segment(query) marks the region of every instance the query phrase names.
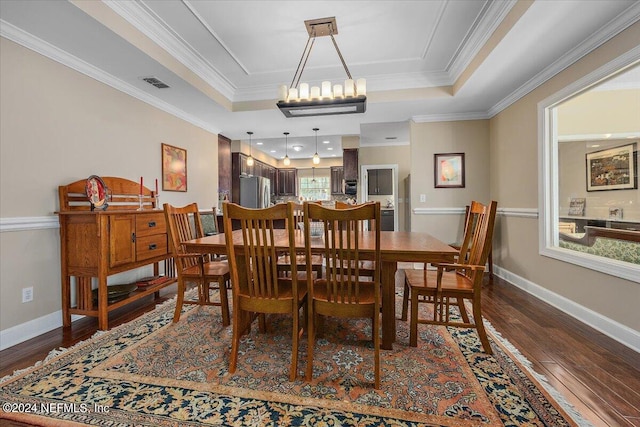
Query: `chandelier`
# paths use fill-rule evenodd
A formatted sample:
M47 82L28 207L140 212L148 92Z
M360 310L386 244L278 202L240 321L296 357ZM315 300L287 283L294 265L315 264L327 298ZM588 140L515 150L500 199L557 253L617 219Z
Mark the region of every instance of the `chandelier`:
M309 37L290 87L280 85L278 91L278 100L277 105L286 117L303 117L344 114L361 113L366 112L366 80L361 78L354 81L342 56L334 37L338 32L335 17L326 18L304 21ZM316 38L324 36L330 36L336 50L348 77L344 82L344 86L340 84L332 85L331 81L322 81L321 86L311 86L307 83L299 83Z

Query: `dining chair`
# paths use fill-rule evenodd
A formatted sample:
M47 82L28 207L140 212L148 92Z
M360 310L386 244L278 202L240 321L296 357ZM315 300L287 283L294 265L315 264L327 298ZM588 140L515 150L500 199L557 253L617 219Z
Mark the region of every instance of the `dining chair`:
M304 217L303 204L292 202L293 208L293 224L294 230L298 230L300 225L304 223ZM277 262L278 271L290 273L291 271L291 252L287 252L280 255ZM311 258L312 271L316 273L317 278L322 278L323 262L323 256L318 254L313 254ZM306 273L307 258L303 251L295 252L295 259L297 267L297 271ZM302 233L302 230L296 232Z
M487 261L488 265L489 279L491 282L493 279L493 269L492 248L489 252ZM465 207L465 215L464 222L465 226L466 226L469 216L470 206L468 205L466 206ZM456 242L454 243L448 244L455 249L460 250L461 248L461 242ZM463 238L464 236L464 231L463 233Z
M433 264L438 270L425 269L421 270L405 270L405 299L409 294L411 301L410 336L410 346L417 347L417 323L472 328L476 329L486 354L493 354L484 327L481 309L481 289L486 261L491 249L497 202L493 201L487 206L473 200L470 206L469 214L465 226L465 233L457 261L450 263ZM419 318L419 304L432 304L433 310L429 317ZM470 321L464 302L470 299L472 306L473 322ZM451 314L450 309L453 304L459 308L461 320ZM403 303L403 318L406 319L406 307Z
M208 254L190 253L185 250L183 242L204 236L202 224L197 204L193 203L182 207L175 207L165 202L164 211L168 232L168 238L176 268L178 279L178 288L176 306L173 319L174 323L179 321L183 304L213 305L221 307L223 326L228 326L230 322L229 306L227 293L230 277L229 266L227 262L215 258ZM186 283L195 282L198 287L198 300L185 300ZM210 289L219 289L219 301L212 301L210 297Z
M359 272L362 276L367 277L373 278L374 270L375 270L373 261L367 260L360 260L359 263ZM353 205L340 201L336 201L334 205L335 209L350 209L359 205ZM363 222L359 224L361 231L364 231L368 227L372 229L376 226L371 222L367 224L365 220Z
M304 203L305 248L308 259L312 254L312 238L309 224L313 221L320 221L324 228L321 251L325 259L326 269L324 278L314 280L311 276L311 265L307 266L307 284L309 304L308 315L308 341L306 378L309 382L313 376L313 361L316 330L320 316L326 316L346 318L370 318L372 323L372 338L374 346L375 389L380 389L380 294L381 261L380 254L380 202L365 204L347 209L334 209L310 203ZM372 260L374 266L372 278L364 277L360 271L360 262L364 259ZM372 240L373 251L366 254L360 250L364 238ZM364 233L361 226L364 221L372 221L376 225L372 233Z
M291 264L291 274L288 278L279 276L276 262L279 251L286 247L291 253L295 253L295 234L292 202L259 209L249 209L230 202L223 205L224 230L231 230L232 221L240 222L240 230L235 233L224 233L231 272L233 292L233 331L229 370L233 374L236 370L241 336L249 331L253 320L258 314L260 331L266 332L266 314L290 314L293 320L292 335L292 352L289 377L290 381L296 380L299 340L302 334L304 322L300 322L299 312L301 308L306 312L307 285L305 281L298 281L297 263ZM277 240L277 231L273 225L284 220L287 228L286 238L282 241Z

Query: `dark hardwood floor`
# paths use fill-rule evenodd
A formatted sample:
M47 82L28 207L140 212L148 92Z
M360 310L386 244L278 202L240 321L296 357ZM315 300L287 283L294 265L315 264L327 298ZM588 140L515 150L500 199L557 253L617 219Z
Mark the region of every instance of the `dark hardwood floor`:
M550 384L564 396L582 416L596 426L640 426L640 354L613 340L521 290L496 277L492 282L486 281L483 294L483 310L485 318L531 362L535 371L545 376ZM67 347L92 336L98 328L94 318L85 318L75 322L71 330L57 329L0 352L0 377L29 366L42 359L54 348ZM172 297L176 287L170 287L165 289L158 300L144 299L112 313L110 319L110 326L119 325L153 309L157 303ZM14 423L1 425L20 426L25 425Z

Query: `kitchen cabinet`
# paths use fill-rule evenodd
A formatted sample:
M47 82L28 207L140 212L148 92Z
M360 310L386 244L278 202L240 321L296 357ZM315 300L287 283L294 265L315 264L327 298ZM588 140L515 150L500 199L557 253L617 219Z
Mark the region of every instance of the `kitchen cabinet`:
M330 171L331 195L339 195L344 194L344 168L340 166L331 166Z
M258 176L265 177L270 179L271 191L272 194L276 194L277 178L277 173L278 169L270 165L254 159L254 165L250 167L247 164L247 160L248 156L242 153L231 153L231 201L234 203L239 203L240 176L243 175Z
M358 149L343 149L343 167L344 177L345 181L358 181Z
M393 195L393 169L370 169L367 171L368 181L368 195Z
M278 169L277 190L278 188L277 195L280 196L297 196L298 193L297 188L297 169L290 168L292 169Z

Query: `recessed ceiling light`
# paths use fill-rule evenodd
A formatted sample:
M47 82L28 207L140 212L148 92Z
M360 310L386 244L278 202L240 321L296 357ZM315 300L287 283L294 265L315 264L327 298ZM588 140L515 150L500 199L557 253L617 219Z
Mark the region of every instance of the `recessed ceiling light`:
M294 145L293 144L292 149L294 149L294 151L298 152L302 150L303 148L303 146L299 145Z
M327 150L330 151L334 149L332 147L328 147Z
M331 157L336 157L337 155L336 154L332 154Z
M276 153L276 150L270 150L271 153Z
M263 145L263 142L257 142L256 145Z
M324 143L322 144L328 144L331 142L327 140L326 140L322 142Z

